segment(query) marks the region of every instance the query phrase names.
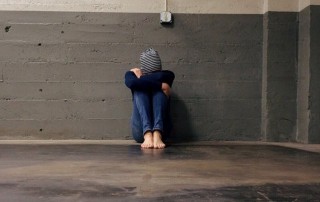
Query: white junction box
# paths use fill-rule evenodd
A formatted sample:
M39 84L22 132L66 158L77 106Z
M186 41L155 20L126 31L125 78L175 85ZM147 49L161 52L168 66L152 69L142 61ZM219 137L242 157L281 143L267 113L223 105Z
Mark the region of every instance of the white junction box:
M163 11L165 12L161 12L160 15L160 23L163 24L171 24L173 22L172 13L167 11Z

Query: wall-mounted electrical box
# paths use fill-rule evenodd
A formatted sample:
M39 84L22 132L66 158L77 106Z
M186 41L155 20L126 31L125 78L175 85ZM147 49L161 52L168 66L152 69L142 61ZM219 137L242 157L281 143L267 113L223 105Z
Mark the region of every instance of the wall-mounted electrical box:
M173 17L171 12L165 11L163 12L161 12L160 15L160 23L163 24L172 24L173 22Z

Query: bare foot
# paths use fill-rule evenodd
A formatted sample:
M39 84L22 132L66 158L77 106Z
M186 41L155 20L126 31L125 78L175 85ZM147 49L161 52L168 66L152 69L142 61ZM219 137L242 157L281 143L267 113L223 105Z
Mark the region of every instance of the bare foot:
M145 133L144 137L144 141L141 145L142 148L153 148L153 134L150 132L146 132L148 133Z
M153 136L153 147L157 149L161 149L165 148L166 145L163 143L161 133L158 131L154 131Z

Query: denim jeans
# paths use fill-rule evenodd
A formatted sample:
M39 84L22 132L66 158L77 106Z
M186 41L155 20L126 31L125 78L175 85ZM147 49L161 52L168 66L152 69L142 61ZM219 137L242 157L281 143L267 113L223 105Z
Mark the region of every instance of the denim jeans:
M149 131L153 132L153 131L157 130L161 132L162 138L164 140L167 138L171 129L171 123L169 115L169 100L167 96L161 91L148 92L142 91L133 91L133 111L131 121L132 133L133 137L138 143L142 143L144 140L144 134Z

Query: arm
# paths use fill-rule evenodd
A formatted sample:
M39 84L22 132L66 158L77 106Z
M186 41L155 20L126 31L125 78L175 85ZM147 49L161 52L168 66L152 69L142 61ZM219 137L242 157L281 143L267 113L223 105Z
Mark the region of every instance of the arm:
M162 90L164 94L168 97L170 96L171 90L170 86L166 83L162 83Z
M169 97L171 93L171 87L173 83L173 81L175 77L174 73L170 71L166 70L162 71L160 75L161 75L161 78L160 79L162 83L162 90L167 97Z
M147 75L141 75L136 67L130 70L130 71L126 72L125 78L125 82L126 86L132 90L161 90L165 91L170 92L170 88L172 85L175 76L173 72L167 70L155 72Z
M175 78L175 76L173 72L171 71L165 70L167 71L163 71L163 77L162 90L167 97L169 97L171 93L171 89L173 82L173 81Z
M168 70L165 70L160 73L162 73L161 78L161 82L164 83L168 84L171 88L173 83L173 82L175 78L175 76L173 72Z
M127 71L125 75L125 82L126 86L132 90L143 90L141 91L148 90L161 90L162 84L161 82L155 79L150 78L145 76L138 78L137 77L134 72L130 71Z

